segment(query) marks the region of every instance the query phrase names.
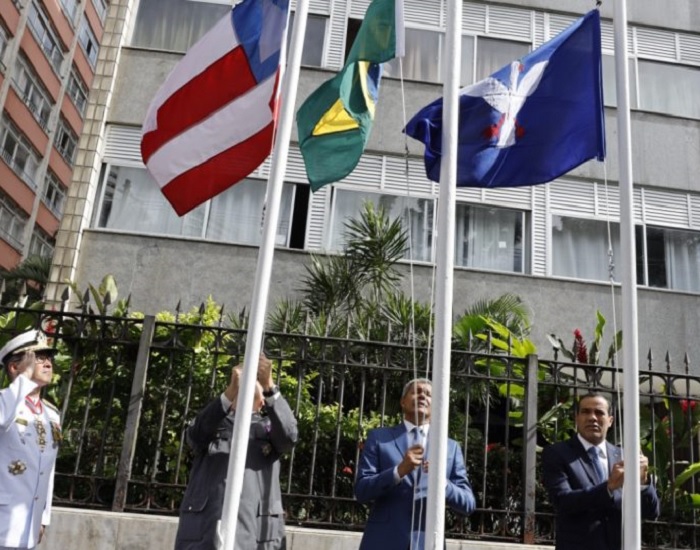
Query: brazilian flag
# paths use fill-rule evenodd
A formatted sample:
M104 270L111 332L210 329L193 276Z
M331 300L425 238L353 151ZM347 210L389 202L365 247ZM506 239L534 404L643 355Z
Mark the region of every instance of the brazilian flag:
M366 13L343 69L333 78L327 81L311 94L299 109L296 116L300 147L311 188L314 192L324 185L339 180L349 175L358 163L370 135L378 95L382 63L404 54L403 0L373 0Z

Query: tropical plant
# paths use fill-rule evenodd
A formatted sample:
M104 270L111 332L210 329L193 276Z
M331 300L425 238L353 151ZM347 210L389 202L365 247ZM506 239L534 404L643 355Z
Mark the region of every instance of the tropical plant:
M10 270L0 272L0 277L6 287L2 292L2 302L6 304L19 302L24 296L27 303L40 302L43 298L44 292L49 279L51 264L51 258L47 256L35 256L28 257L15 267Z
M453 329L454 345L460 349L481 350L486 346L487 340L482 337L477 339L478 334L485 334L493 328L489 326L489 320L506 329L512 339L524 338L530 331L530 315L529 310L520 297L510 293L506 293L496 298L479 300L468 308L464 312L455 323Z
M573 333L574 337L573 342L569 350L562 339L553 334L547 336L555 351L562 354L565 358L572 362L591 365L600 365L600 354L606 321L605 318L598 309L596 315L597 322L594 331L594 338L589 350L587 344L580 330L576 328ZM622 343L622 330L618 331L608 349L605 364L607 367L613 362L617 353L621 349Z

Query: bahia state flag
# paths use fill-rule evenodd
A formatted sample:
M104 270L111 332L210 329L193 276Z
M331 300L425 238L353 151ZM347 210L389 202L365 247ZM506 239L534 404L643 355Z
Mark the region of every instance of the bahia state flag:
M244 0L238 4L194 45L172 71L150 104L143 127L141 147L143 161L178 215L182 215L243 179L259 166L271 152L276 113L278 80L281 46L286 34L288 0Z
M461 90L459 110L457 185L475 187L510 187L532 185L550 181L595 157L599 160L605 159L605 137L602 83L600 20L598 11L594 9L551 40L517 61L513 62L485 79ZM428 179L439 182L442 151L442 98L421 109L410 121L404 131L410 136L425 144L425 166Z
M323 84L309 96L299 109L296 116L300 148L311 187L314 192L324 185L340 180L350 174L358 163L370 135L377 100L381 75L381 63L404 55L403 0L374 0L367 10L343 69L333 78Z

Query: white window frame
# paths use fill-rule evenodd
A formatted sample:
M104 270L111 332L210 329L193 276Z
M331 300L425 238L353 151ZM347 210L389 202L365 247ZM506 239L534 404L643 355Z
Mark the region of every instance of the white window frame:
M5 64L3 62L4 54L10 41L10 37L9 32L0 21L0 68L3 73L6 68Z
M78 9L78 0L60 0L60 3L66 18L69 22L71 26L74 26L76 16Z
M84 82L76 68L72 66L68 84L66 88L66 93L70 98L74 105L81 115L84 115L88 97L89 91L87 86Z
M39 155L35 150L29 141L24 135L7 116L3 115L0 126L0 155L2 158L19 177L33 189L37 187L34 179L39 165L40 159ZM14 146L11 153L5 150L6 141L9 134L14 141ZM19 157L24 156L24 167L18 160L18 152L23 154ZM32 171L27 171L27 164L30 160L33 167Z
M22 249L22 241L27 219L26 214L14 204L12 200L4 194L0 192L0 236L10 244L14 248L20 252Z
M45 177L45 182L42 200L49 210L55 214L57 218L61 218L64 209L66 196L66 190L56 175L50 170L48 170Z
M42 9L34 2L32 2L28 18L28 24L35 38L46 55L55 71L60 74L62 64L64 57L62 43L58 38Z
M17 59L12 80L16 91L35 119L44 130L46 130L54 103L45 87L43 85L40 78L24 55L20 54ZM49 107L47 111L41 108L45 106Z
M95 67L99 50L99 44L84 13L83 15L78 33L78 41L90 65L94 69Z
M109 8L109 3L105 0L92 0L93 5L101 21L104 22L108 12Z
M54 146L68 164L72 166L74 162L75 156L78 146L78 136L72 129L65 119L61 117L57 126L54 141Z
M29 256L52 257L54 251L55 245L52 238L36 225L31 236L29 251Z

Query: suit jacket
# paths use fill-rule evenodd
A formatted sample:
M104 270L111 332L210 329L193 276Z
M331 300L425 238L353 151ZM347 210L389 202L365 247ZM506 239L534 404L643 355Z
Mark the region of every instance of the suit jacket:
M50 403L42 402L42 411L36 415L26 404L25 397L37 387L36 383L21 374L6 388L0 391L0 547L32 548L36 545L41 525L48 525L50 521L55 462L61 437L59 412Z
M298 437L296 420L286 400L280 395L266 399L265 416L257 413L252 414L242 494L239 506L235 545L235 550L279 550L285 548L284 513L279 482L280 456L291 449ZM235 414L224 412L220 396L202 410L188 429L187 438L195 453L189 481L180 510L180 516L175 545L175 550L216 550L216 526L222 514L227 472Z
M413 549L418 550L424 548L424 539L427 492L427 474L407 475L395 484L394 469L402 460L407 450L408 442L405 424L370 430L362 452L355 485L355 496L360 503L372 503L370 512L359 550L408 550L413 535L414 540ZM448 439L446 503L449 507L460 514L470 514L476 506L460 448L456 441Z
M598 483L593 464L578 437L574 436L568 440L544 448L542 457L544 482L556 511L556 550L621 550L621 516L622 490L615 490L611 498L607 488L607 482ZM650 519L657 518L660 512L659 500L654 486L648 485L642 489L641 496L642 517ZM609 471L615 463L622 461L622 449L606 442Z

